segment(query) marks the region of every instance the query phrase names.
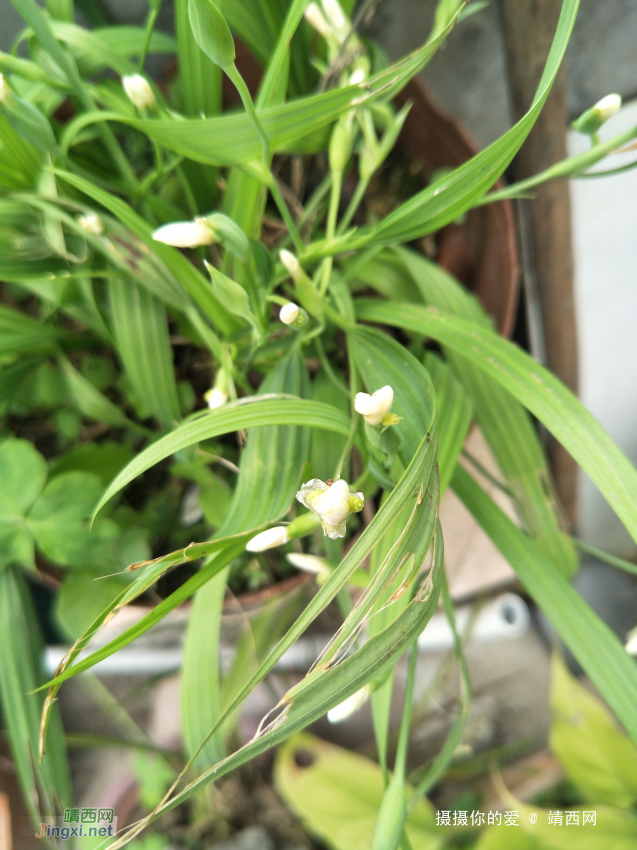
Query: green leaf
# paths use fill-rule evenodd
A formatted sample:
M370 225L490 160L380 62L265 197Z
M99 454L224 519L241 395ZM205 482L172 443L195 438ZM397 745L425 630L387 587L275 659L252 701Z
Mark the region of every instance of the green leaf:
M371 102L380 97L387 98L397 92L428 63L444 40L446 31L404 59L369 79L364 89L358 86L347 86L259 110L259 120L269 140L272 151L290 151L311 132L325 128L350 108ZM150 120L133 118L113 113L98 113L95 120L119 120L137 128L165 147L193 160L214 165L233 165L247 163L260 157L261 143L245 112L211 119L178 121L159 119Z
M281 423L248 432L247 446L241 455L239 475L229 510L218 536L238 533L259 524L279 517L288 511L299 484L300 474L309 453L309 429ZM196 766L209 767L223 756L223 745L220 731L206 741L208 734L220 718L219 647L222 606L227 580L226 570L202 588L195 597L186 638L182 682L182 715L184 719L184 734L188 755L196 755ZM298 351L294 351L263 380L261 390L265 393L309 394L309 380L305 364ZM209 672L205 678L201 676L202 665Z
M52 350L60 334L55 328L46 325L22 313L0 305L0 355L13 355L36 352L44 352Z
M148 630L170 612L185 601L222 570L244 549L249 533L234 538L212 541L205 544L193 544L185 549L153 561L135 565L138 569L145 568L144 572L109 605L90 625L59 664L53 679L40 687L49 689L42 711L40 750L44 748L50 715L59 687L65 680L89 669L97 663L127 645ZM202 556L214 552L220 553L216 559L193 576L136 623L107 644L80 661L73 663L82 650L90 645L105 623L114 617L125 606L147 590L165 573L175 565L197 559Z
M60 474L48 483L28 513L26 520L26 526L33 536L39 550L50 560L58 564L68 566L90 566L112 557L113 547L118 534L118 527L110 520L103 520L90 530L88 524L91 510L101 491L101 481L97 476L87 472L78 471Z
M380 331L359 327L348 334L348 345L362 376L367 390L370 394L385 385L390 385L395 393L392 409L402 420L391 428L401 440L399 451L402 462L407 465L426 433L435 415L436 401L429 377L424 367L402 346Z
M534 124L548 96L563 59L577 13L580 0L564 0L557 28L541 80L529 111L505 134L467 162L415 195L387 216L377 226L360 231L355 241L355 246L406 242L435 231L454 220L473 206L496 181L500 177L523 143Z
M376 819L385 790L385 784L378 764L353 752L323 741L308 734L297 734L279 749L275 762L274 779L277 791L309 832L315 835L337 850L366 850L370 845ZM407 836L413 850L436 850L444 845L443 830L436 827L433 807L429 801L419 800L409 812L405 825Z
M502 470L519 512L528 529L538 540L557 569L569 575L575 571L577 564L576 554L571 543L560 527L551 478L536 429L519 401L515 400L494 378L486 374L476 365L448 346L443 346L444 353L472 401L477 422ZM398 249L395 255L417 285L426 304L489 328L491 323L478 300L442 269L414 251Z
M189 0L188 10L190 22L194 36L201 49L215 65L222 67L234 64L236 54L232 35L224 17L212 0Z
M37 750L42 695L32 693L42 681L41 661L44 648L39 626L24 578L18 569L11 567L0 573L0 691L3 720L24 802L34 823L38 823L42 815L61 814L62 807L71 805L71 787L62 726L58 708L53 708L51 716L52 736L47 752L40 765Z
M605 850L609 848L616 850L633 850L637 845L637 819L633 814L598 804L564 811L561 824L549 823L548 810L524 803L510 794L501 781L497 783L500 796L508 809L519 812L520 827L496 827L503 832L511 831L522 850L530 846L526 841L518 839L515 833L522 832L531 840L530 850L538 849L547 850ZM479 850L499 850L500 845L491 840L483 845L480 841L478 845ZM583 822L582 810L595 812L596 819L594 824ZM575 823L569 823L567 817L570 812L576 812L579 817ZM538 821L532 824L529 816L535 812ZM517 849L517 843L511 845Z
M476 324L431 308L375 301L358 301L357 316L366 320L394 324L411 331L429 336L460 354L497 382L544 423L597 485L633 537L637 541L637 472L599 424L563 384L527 354L495 333Z
M463 446L472 420L472 404L462 385L454 376L452 369L439 357L429 351L424 362L434 387L439 420L438 425L439 436L438 447L438 461L440 477L440 491L442 497L451 479L458 457Z
M279 715L249 743L199 776L171 800L153 812L147 821L178 805L198 790L315 721L331 708L345 700L373 678L381 678L423 630L436 609L442 576L444 552L439 524L436 533L433 569L405 610L386 628L345 659L329 664L323 660L297 685L287 692L278 705ZM255 678L262 678L273 665L272 658L280 657L299 633L299 621L309 622L325 603L325 597L332 598L335 594L331 585L343 586L349 573L354 571L352 553L357 548L366 548L373 536L378 536L378 525L370 535L371 523L341 564L341 568L333 573L297 623L280 643L228 711L232 710L255 684ZM423 495L422 462L428 454L429 445L423 441L415 460L393 493L398 494L389 510L391 499L386 503L385 520L404 504L405 486L414 484L414 476L420 480L419 492ZM346 571L345 563L349 558L350 565ZM358 547L367 533L367 540Z
M516 572L525 589L546 614L559 634L633 739L637 741L637 714L634 708L637 703L637 664L627 654L617 637L572 588L564 576L554 570L547 569L545 557L533 540L522 532L500 509L461 466L457 464L452 483L454 490Z
M204 276L196 269L178 249L153 240L152 235L153 230L147 222L131 209L125 202L84 179L63 171L55 171L58 176L106 208L114 215L158 257L187 291L209 319L224 333L232 333L237 329L237 325L229 316L213 295L210 287Z
M207 439L246 428L274 425L299 425L321 428L349 435L350 427L349 419L331 406L306 400L282 398L262 398L255 396L225 405L212 411L198 414L141 452L112 482L96 508L95 513L116 493L143 472L181 449Z
M68 387L79 410L86 416L97 421L103 421L115 427L128 427L136 431L142 430L139 426L129 420L120 408L104 395L89 381L79 372L75 369L67 358L61 356L60 364L66 379Z
M260 332L259 324L250 306L250 299L245 289L237 283L229 278L213 266L208 263L207 267L211 277L213 285L213 291L215 295L228 311L250 322L257 331Z
M550 746L564 768L568 776L588 800L628 809L637 800L637 746L617 729L612 717L603 705L570 674L557 654L553 655L552 667L551 704L553 715L550 736Z
M113 316L114 333L118 352L136 395L161 423L168 425L180 420L181 414L172 359L172 348L170 344L165 310L162 302L131 280L112 279L109 283L110 300Z
M125 587L125 583L119 577L101 577L92 571L83 569L69 572L65 577L56 599L55 617L66 635L75 640L79 638L91 625L95 619L119 597Z
M42 491L47 477L47 466L45 460L27 440L9 438L0 443L0 478L2 485L0 492L0 571L9 564L18 564L29 567L34 565L34 553L32 536L25 524L25 515Z
M191 117L208 116L221 112L221 87L222 81L220 69L208 59L195 40L190 23L188 12L188 0L175 0L175 16L178 46L181 92L185 114Z

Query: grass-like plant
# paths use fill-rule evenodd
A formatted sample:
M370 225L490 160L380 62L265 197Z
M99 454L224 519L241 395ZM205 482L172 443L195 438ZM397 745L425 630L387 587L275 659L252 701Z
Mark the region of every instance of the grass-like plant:
M70 783L55 695L62 683L127 645L187 599L193 600L184 658L183 709L188 768L148 819L116 839L113 848L132 838L147 822L343 703L353 707L371 695L385 793L372 842L380 850L399 846L408 802L405 781L413 662L395 765L387 767L388 714L394 664L411 648L441 600L452 622L438 512L441 493L451 486L509 562L631 736L637 740L637 668L621 644L568 583L578 564L575 544L560 523L547 464L529 412L549 429L594 481L637 541L637 473L595 420L553 376L497 333L476 299L408 243L438 230L476 206L521 194L555 176L577 176L637 134L635 130L602 144L595 136L609 109L588 112L579 128L593 136L591 150L515 187L490 191L523 143L548 96L568 44L579 2L566 0L534 102L526 115L495 143L376 220L360 211L370 183L392 150L409 107L397 112L392 99L430 60L464 12L460 0L439 0L433 31L422 47L393 65L351 28L352 1L175 0L177 40L153 31L161 0L152 0L146 28L78 26L70 0L11 0L26 22L13 54L0 55L0 277L6 284L0 311L0 397L6 428L0 448L0 679L3 713L24 793L34 817L70 804ZM232 566L266 563L274 551L320 573L320 588L289 629L272 633L265 661L222 700L218 659L222 600ZM345 622L310 673L288 692L251 742L228 754L222 732L225 723L322 610L338 596ZM37 628L23 578L37 560L61 569L60 619L78 639L51 682L43 682ZM521 521L513 524L457 461L471 421L476 420L495 456ZM197 567L136 624L86 658L77 658L109 618L189 561ZM413 793L424 796L440 776L462 736L471 697L460 642L456 642L464 687L458 717L438 758ZM232 30L264 68L255 101L236 66ZM143 70L150 53L175 53L178 75L160 87ZM199 485L198 525L183 530L177 512L185 481ZM310 187L304 196L286 186L287 168L303 169ZM243 106L222 113L222 82L226 76ZM343 180L352 169L358 182L349 202L342 205ZM351 581L365 590L352 608L345 590ZM122 491L150 470L141 487L125 502Z

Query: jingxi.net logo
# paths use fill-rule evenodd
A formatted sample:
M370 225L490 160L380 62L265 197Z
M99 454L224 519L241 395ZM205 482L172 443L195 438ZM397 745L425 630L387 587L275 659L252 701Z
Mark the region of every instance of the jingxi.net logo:
M57 838L63 840L85 837L112 837L116 835L117 829L117 819L112 808L65 808L63 818L53 818L39 824L39 831L35 833L35 838Z

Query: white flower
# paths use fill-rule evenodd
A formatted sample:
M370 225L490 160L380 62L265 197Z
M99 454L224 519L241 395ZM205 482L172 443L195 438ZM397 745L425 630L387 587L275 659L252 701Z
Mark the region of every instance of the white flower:
M151 87L146 79L142 76L138 74L135 74L122 77L122 83L127 96L136 107L140 110L156 106L156 99Z
M608 94L596 103L593 108L597 115L601 123L605 122L621 108L622 102L621 95L613 93L614 94Z
M355 712L366 702L370 695L372 687L368 684L329 711L327 716L330 723L335 724L343 721L350 717Z
M331 29L321 10L315 2L311 2L307 7L304 14L305 18L318 33L325 38L329 37L331 33Z
M86 214L79 216L77 221L81 229L88 233L95 235L101 235L104 231L104 224L100 217L95 212L90 212Z
M281 526L269 529L257 535L249 541L246 547L246 551L254 552L258 552L283 545L289 541L288 531L286 527Z
M320 576L330 576L331 570L324 559L313 555L298 553L288 553L286 558L294 567L305 572Z
M348 29L348 23L343 11L338 0L322 0L323 10L327 19L335 31L342 33Z
M637 656L637 628L629 632L627 641L625 647L626 652L631 655Z
M204 399L207 404L209 409L215 409L224 405L228 400L228 396L224 391L217 387L213 387L204 394Z
M9 102L11 98L11 91L5 79L4 75L0 72L0 103L4 104Z
M364 497L362 493L356 493L350 494L349 485L343 479L335 481L330 485L318 479L313 479L302 486L301 490L297 492L296 498L319 517L325 535L333 539L344 537L346 530L346 524L351 512L357 512L361 510L364 504Z
M215 241L214 235L205 217L201 217L189 222L175 222L164 225L153 232L153 239L171 246L185 248L191 248L211 244Z
M286 249L282 249L280 252L280 257L281 261L293 280L297 281L302 278L303 274L300 264L296 256Z
M371 396L366 393L358 393L355 398L355 410L362 415L367 423L372 426L377 426L381 424L390 411L393 401L393 390L391 386L387 385L374 392Z
M358 85L364 81L366 76L365 68L359 67L352 72L349 79L349 85Z
M299 315L299 307L291 301L281 308L280 315L280 319L284 324L289 325L293 324L297 319Z

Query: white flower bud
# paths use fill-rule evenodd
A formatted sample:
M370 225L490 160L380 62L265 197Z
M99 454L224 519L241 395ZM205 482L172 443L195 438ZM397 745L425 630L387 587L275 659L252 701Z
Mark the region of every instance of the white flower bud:
M214 387L206 392L204 395L204 399L207 404L209 409L215 409L224 405L228 400L228 395L218 387Z
M319 34L325 38L328 38L331 34L331 29L321 10L315 2L311 2L307 7L304 14L305 17L308 22Z
M356 493L350 494L349 485L343 480L338 480L329 485L319 479L313 479L303 485L296 495L296 499L317 515L320 521L325 535L333 539L344 537L346 530L346 524L351 512L357 512L362 509L364 502L363 493Z
M625 649L628 654L632 655L637 656L637 627L628 633L628 639L625 645Z
M9 102L11 98L11 91L9 87L3 74L0 72L0 103L4 104Z
M358 393L355 398L355 410L362 415L367 423L372 426L377 426L381 424L390 411L393 401L393 390L391 386L387 385L370 395L366 393Z
M122 77L122 84L126 94L136 108L142 110L148 108L153 108L156 104L155 96L149 83L144 77L138 74L135 74Z
M347 19L342 9L338 0L322 0L323 10L328 21L334 30L342 32L348 28L348 24Z
M329 711L327 716L330 723L335 724L344 721L354 713L366 702L370 695L372 687L368 684Z
M183 248L192 248L213 243L215 240L214 235L205 218L201 217L191 222L175 222L164 225L153 232L153 239L171 246Z
M284 324L289 325L293 324L297 319L299 315L299 307L292 302L290 302L281 308L280 315L280 319Z
M621 108L622 102L622 97L618 94L613 93L607 95L597 102L593 107L601 123L605 122Z
M104 231L104 225L102 220L95 212L90 212L86 214L79 216L77 220L80 227L84 231L93 235L101 235Z
M280 252L280 257L281 261L293 280L297 281L304 275L297 257L286 249L282 249Z
M286 557L289 563L298 569L318 576L329 576L331 571L325 560L319 557L312 555L300 553L289 553Z
M289 541L288 533L286 527L281 526L269 529L257 535L249 541L246 547L246 551L254 552L258 552L283 545Z
M359 67L352 72L349 79L349 85L358 85L364 81L366 76L365 68Z

